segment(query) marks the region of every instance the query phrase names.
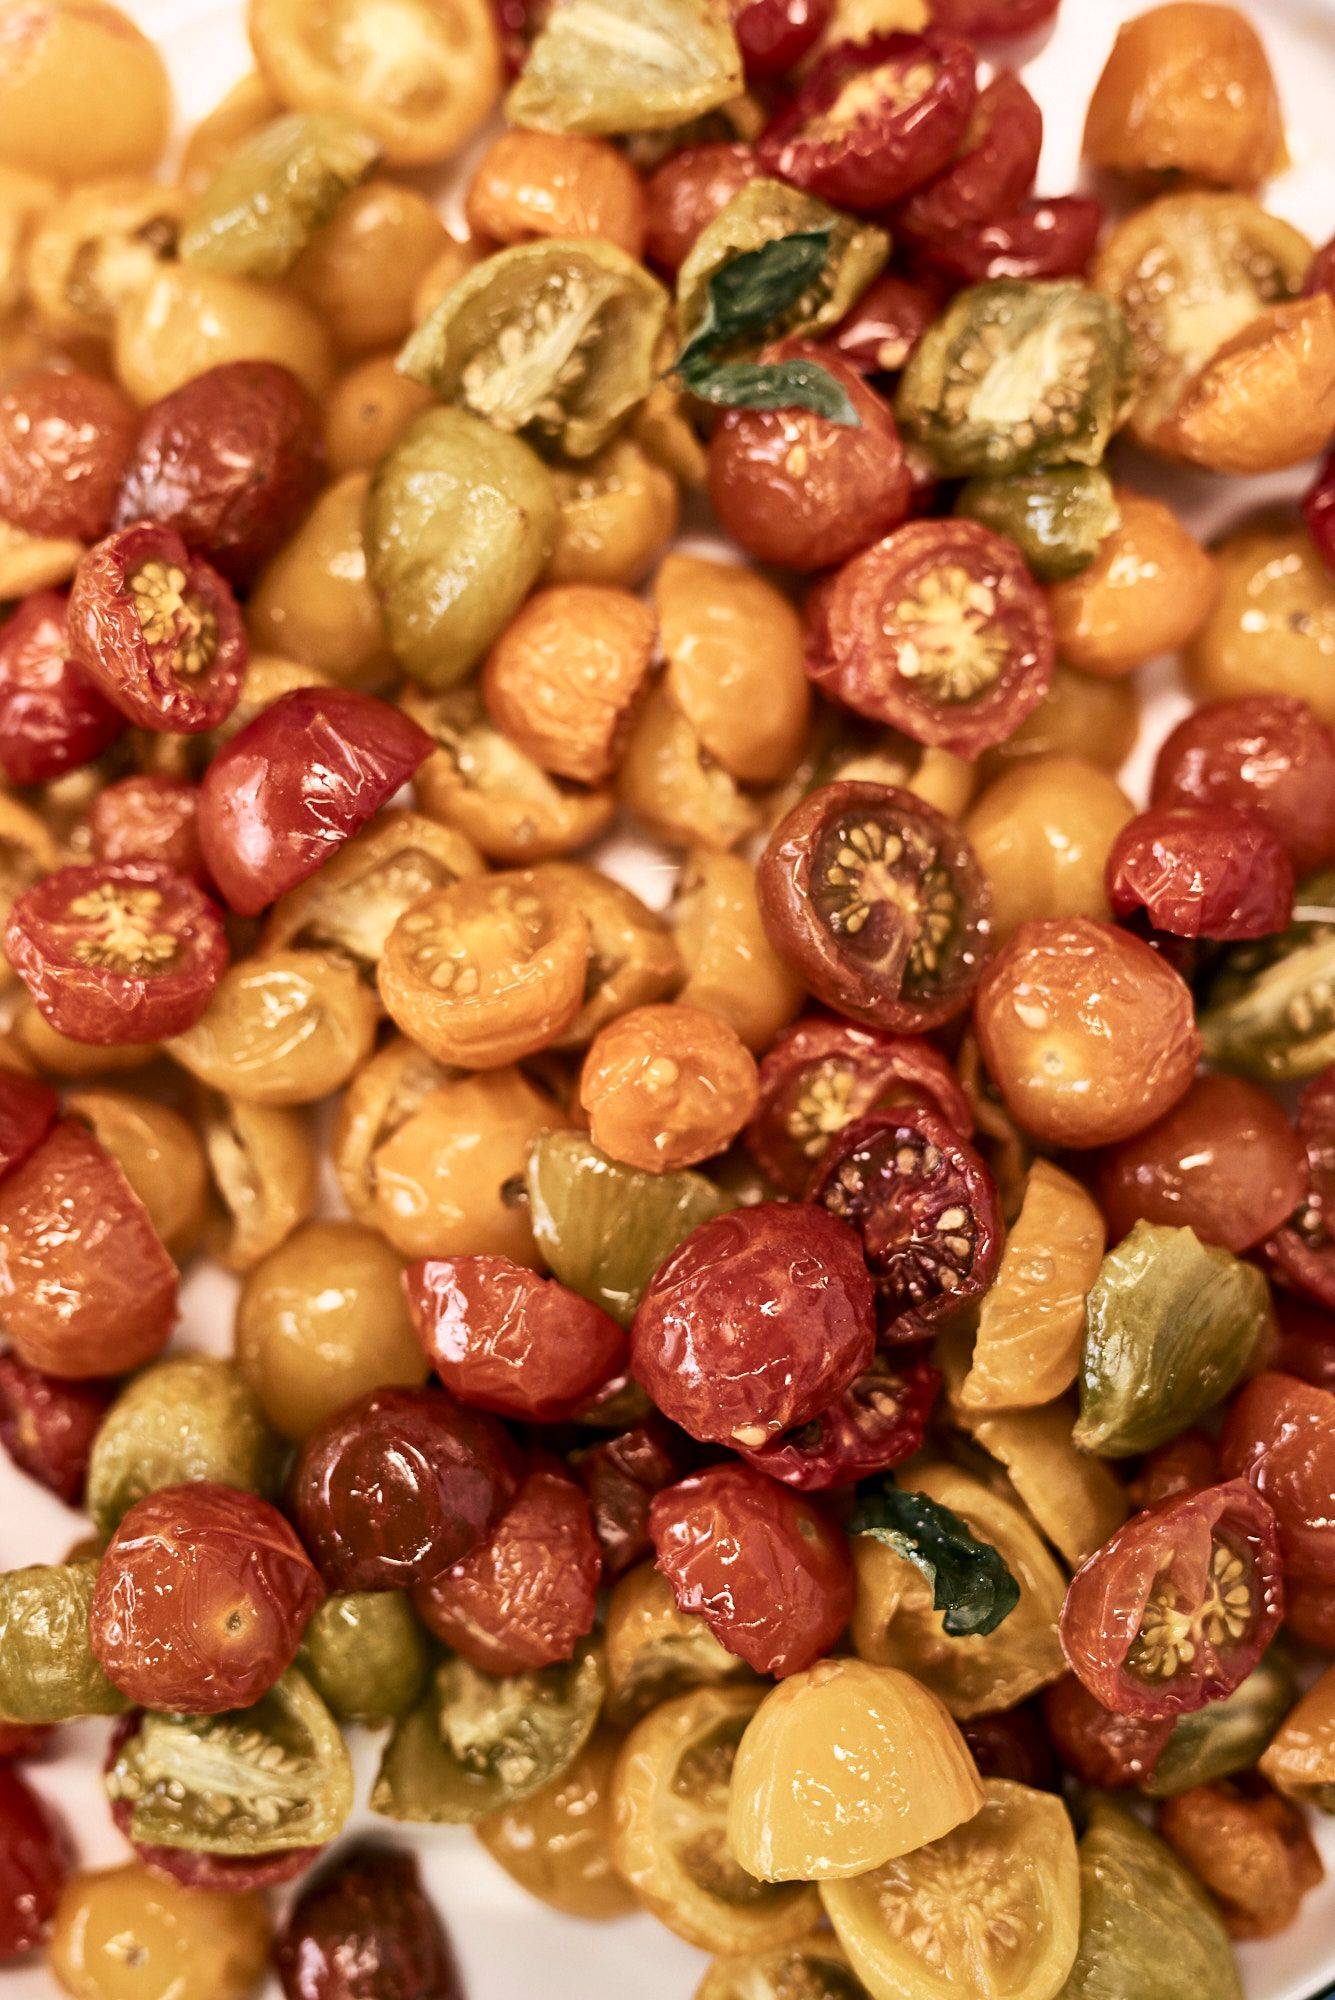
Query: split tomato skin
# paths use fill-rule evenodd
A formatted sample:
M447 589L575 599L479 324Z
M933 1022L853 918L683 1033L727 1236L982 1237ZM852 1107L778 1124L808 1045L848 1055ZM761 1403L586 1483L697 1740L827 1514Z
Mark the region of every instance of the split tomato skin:
M0 629L0 772L14 786L40 785L91 762L116 741L125 727L124 719L73 660L69 642L66 598L51 590L25 598Z
M739 1456L755 1470L801 1493L847 1488L892 1469L921 1449L942 1382L940 1371L923 1360L908 1360L900 1367L889 1353L880 1353L869 1368L815 1418L757 1450L741 1450Z

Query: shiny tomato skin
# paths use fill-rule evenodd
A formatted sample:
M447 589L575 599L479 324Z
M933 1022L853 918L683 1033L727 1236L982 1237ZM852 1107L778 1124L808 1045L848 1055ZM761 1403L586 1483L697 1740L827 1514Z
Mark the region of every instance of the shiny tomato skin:
M972 39L1004 38L1030 33L1049 22L1057 13L1061 0L929 0L929 14L935 23Z
M42 1015L58 1032L80 1041L101 1046L159 1042L192 1026L203 1014L231 957L220 911L197 885L151 862L87 864L60 869L43 878L15 902L3 937L6 956L27 987Z
M780 1678L804 1670L832 1648L848 1623L853 1603L853 1567L844 1534L810 1502L738 1463L709 1469L659 1493L651 1508L650 1525L658 1569L667 1577L679 1609L702 1617L721 1644L758 1672Z
M920 1450L942 1381L939 1370L924 1361L910 1360L898 1368L889 1354L883 1354L816 1418L758 1450L742 1450L739 1455L754 1469L796 1491L811 1492L845 1488L888 1471Z
M60 1380L24 1363L15 1352L0 1353L0 1442L17 1468L73 1508L82 1502L89 1458L95 1438L115 1393L113 1385L99 1380L74 1381Z
M1172 1498L1131 1518L1076 1573L1068 1589L1060 1623L1062 1645L1068 1664L1101 1706L1138 1720L1162 1720L1192 1713L1232 1693L1253 1669L1280 1626L1284 1605L1279 1531L1273 1511L1246 1480L1234 1479L1198 1493Z
M0 1068L0 1179L23 1161L47 1135L58 1114L58 1101L51 1087L38 1079L25 1076L17 1071Z
M93 761L121 735L125 721L70 657L65 596L47 590L24 599L0 629L0 772L12 785L39 785Z
M915 237L929 239L966 230L1013 211L1031 188L1042 148L1043 118L1037 103L1014 72L1003 69L980 92L958 155L939 175L911 193L898 211L898 224Z
M739 142L717 141L681 148L661 164L646 183L647 220L646 251L649 262L673 278L704 228L717 216L739 190L762 171L752 148Z
M1329 1310L1335 1311L1335 1068L1333 1064L1308 1083L1300 1101L1296 1128L1307 1152L1302 1192L1290 1218L1265 1244L1265 1259L1274 1278Z
M0 518L32 536L90 542L103 535L109 524L124 463L132 450L140 415L123 391L107 380L75 369L33 368L10 376L0 387Z
M1169 1718L1147 1720L1116 1713L1103 1707L1072 1672L1045 1689L1042 1699L1044 1721L1050 1738L1065 1767L1083 1784L1107 1790L1135 1789L1149 1778L1176 1724Z
M832 20L835 0L731 0L733 25L749 82L769 82L785 74L813 47Z
M409 1310L417 1336L438 1378L464 1403L515 1419L551 1422L574 1417L624 1365L628 1348L624 1331L605 1311L566 1287L500 1256L421 1259L408 1267L404 1278Z
M178 1275L144 1207L119 1166L82 1124L61 1120L31 1155L0 1183L0 1314L13 1351L28 1365L65 1380L125 1374L155 1358L167 1343L176 1311Z
M241 915L255 915L286 890L307 879L391 798L435 748L428 734L394 706L351 689L297 688L266 708L215 755L199 790L199 835L205 864L230 906Z
M331 1863L298 1896L276 1947L275 1964L285 2000L445 2000L464 2000L464 1990L447 1936L422 1883L417 1857L410 1851L365 1839L340 1849Z
M1287 1588L1285 1626L1292 1637L1325 1653L1335 1654L1335 1585L1316 1583L1299 1578Z
M1297 1580L1335 1585L1335 1393L1276 1371L1266 1371L1247 1383L1231 1404L1220 1441L1225 1476L1249 1482L1268 1504L1277 1520L1286 1573Z
M1171 935L1222 942L1258 939L1285 928L1291 917L1294 892L1294 866L1279 836L1255 815L1218 805L1154 806L1129 821L1114 840L1106 865L1106 886L1112 912L1120 919L1143 916L1154 929Z
M606 1579L612 1582L650 1553L649 1510L654 1495L683 1476L688 1467L684 1438L654 1412L642 1423L573 1455L571 1466L589 1498Z
M1260 694L1203 705L1185 717L1165 739L1156 761L1151 784L1152 806L1216 804L1249 812L1264 821L1286 845L1300 877L1335 857L1335 735L1306 703L1296 697Z
M72 1860L65 1835L37 1793L10 1766L0 1764L0 1965L22 1958L40 1948L50 1925Z
M1329 568L1335 571L1335 453L1331 453L1325 460L1304 497L1302 511L1311 539Z
M198 788L185 779L157 773L140 773L121 779L101 791L89 811L88 822L95 858L107 864L139 859L152 862L207 887L208 881L198 834Z
M661 1411L690 1435L704 1442L733 1443L754 1448L819 1414L870 1365L875 1345L874 1295L856 1234L843 1223L802 1203L768 1202L727 1212L697 1227L657 1270L641 1298L631 1329L631 1370Z
M829 336L831 346L858 371L870 375L898 373L905 367L927 329L939 315L943 302L942 289L929 283L917 282L896 272L887 272L872 282Z
M1103 221L1103 204L1089 195L1072 195L1028 200L1011 212L947 236L912 240L911 261L956 288L1001 279L1032 281L1084 277L1094 252Z

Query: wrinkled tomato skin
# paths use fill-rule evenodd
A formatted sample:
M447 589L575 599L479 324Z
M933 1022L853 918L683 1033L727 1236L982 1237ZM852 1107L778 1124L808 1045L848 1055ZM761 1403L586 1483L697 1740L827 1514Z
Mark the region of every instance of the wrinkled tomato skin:
M1052 1750L1035 1710L1027 1706L961 1720L959 1727L983 1779L1000 1779L1044 1790L1056 1789L1058 1779Z
M975 1149L932 1110L911 1106L871 1113L846 1127L832 1143L810 1189L810 1199L856 1227L878 1292L882 1341L916 1340L939 1323L949 1321L989 1289L1000 1262L1004 1233L998 1189Z
M911 262L956 288L1001 279L1034 281L1085 276L1103 224L1103 204L1086 194L1028 200L1009 213L947 236L911 241Z
M1335 1585L1335 1393L1271 1370L1250 1381L1231 1404L1220 1441L1225 1476L1249 1482L1275 1514L1287 1574L1296 1580Z
M1236 1478L1201 1492L1172 1498L1131 1518L1078 1570L1069 1587L1060 1621L1062 1647L1069 1665L1097 1702L1118 1714L1141 1720L1163 1720L1194 1712L1232 1693L1252 1671L1279 1627L1285 1609L1279 1534L1274 1513L1250 1484ZM1150 1600L1157 1592L1157 1602L1170 1598L1191 1619L1189 1638L1179 1645L1171 1639L1172 1617L1139 1639ZM1225 1624L1198 1617L1208 1593L1241 1587L1246 1596ZM1163 1663L1175 1658L1182 1671L1163 1672Z
M951 35L894 32L836 44L815 65L791 105L779 113L758 142L763 170L847 209L866 214L881 211L948 166L963 135L977 95L973 54L968 44ZM838 107L849 86L884 69L891 77L882 100L849 116ZM895 102L904 78L931 70L931 82L905 106Z
M1335 1391L1335 1316L1292 1294L1281 1292L1274 1297L1280 1330L1280 1342L1276 1363L1278 1370L1324 1389Z
M869 375L896 374L906 366L924 334L940 313L943 301L941 287L916 281L890 271L872 282L828 338L835 351L860 372Z
M1051 1741L1064 1765L1084 1784L1111 1791L1137 1788L1151 1777L1156 1764L1175 1726L1173 1719L1144 1720L1116 1713L1103 1707L1074 1674L1068 1673L1045 1690L1042 1698L1044 1721Z
M290 1499L297 1527L330 1589L340 1592L403 1589L424 1583L468 1554L484 1539L517 1492L519 1473L516 1450L500 1425L488 1415L468 1410L442 1390L382 1390L330 1418L306 1440L292 1476Z
M30 992L41 1015L61 1034L98 1046L160 1042L191 1027L203 1014L231 958L221 913L197 885L151 862L75 865L47 875L15 902L3 937L6 956Z
M91 1447L115 1393L112 1385L98 1380L63 1381L25 1364L14 1352L0 1353L0 1442L16 1467L74 1509L82 1502Z
M762 350L760 360L808 359L828 371L845 391L860 420L859 427L843 425L801 408L765 411L740 408L728 410L713 431L707 452L710 499L724 529L757 559L806 573L835 565L904 521L910 504L911 484L900 437L889 406L834 349L789 339Z
M103 1556L88 1613L91 1647L105 1674L134 1704L161 1710L205 1715L250 1706L268 1691L294 1661L305 1625L324 1597L323 1585L294 1532L276 1508L256 1495L207 1481L155 1490L129 1508Z
M329 1866L299 1894L276 1948L274 1961L286 2000L390 2000L390 1996L413 1996L413 2000L464 2000L464 1991L448 1940L424 1889L415 1855L372 1840L342 1848Z
M58 1112L58 1102L54 1091L46 1083L0 1067L0 1179L25 1160L50 1131Z
M1120 920L1142 914L1154 928L1175 936L1223 941L1250 940L1274 934L1290 921L1294 891L1294 866L1279 836L1253 814L1215 805L1156 806L1130 820L1114 840L1106 866L1106 885L1111 909Z
M1335 857L1335 736L1306 703L1294 697L1258 695L1206 704L1184 718L1168 736L1158 754L1151 785L1151 806L1219 805L1249 812L1264 821L1285 845L1300 877Z
M812 1016L781 1032L761 1061L759 1109L743 1135L749 1151L766 1176L785 1194L801 1197L831 1140L843 1126L865 1113L901 1104L918 1104L935 1110L966 1138L974 1126L968 1102L949 1063L930 1043L918 1037L898 1036L829 1016Z
M1188 1430L1146 1455L1127 1490L1137 1510L1151 1508L1168 1499L1204 1490L1219 1484L1224 1477L1217 1444L1201 1430Z
M654 1412L645 1421L614 1437L576 1453L571 1466L588 1496L606 1580L612 1582L650 1554L649 1511L652 1498L666 1486L681 1478L687 1469L683 1439Z
M65 1835L35 1791L13 1769L0 1764L0 1965L22 1958L40 1948L51 1922L71 1862Z
M136 726L160 733L194 734L218 728L236 706L249 651L239 606L226 580L201 558L192 555L175 530L143 521L103 538L80 561L73 581L67 613L74 660L119 712ZM182 658L176 623L165 636L152 637L140 619L132 581L146 572L163 580L168 593L179 595L175 580L179 576L191 605L191 631L208 633L208 656L201 668Z
M1224 1075L1203 1075L1157 1123L1110 1150L1096 1165L1095 1191L1108 1223L1110 1241L1117 1242L1140 1220L1193 1230L1202 1241L1242 1254L1280 1227L1298 1205L1304 1188L1306 1154L1301 1139L1272 1095L1245 1080Z
M0 772L12 785L39 785L91 762L118 738L125 722L70 657L65 597L49 590L26 598L0 629Z
M254 916L286 890L307 879L386 804L435 747L426 732L391 704L351 690L312 687L295 689L266 708L216 755L204 776L199 796L199 837L206 867L233 910Z
M404 1273L409 1312L418 1338L437 1376L464 1404L513 1418L552 1423L572 1417L625 1365L627 1346L624 1330L607 1313L551 1278L547 1280L501 1256L420 1259Z
M1302 1192L1289 1219L1265 1244L1265 1259L1274 1278L1335 1312L1335 1066L1330 1066L1307 1085L1300 1101L1296 1128L1306 1151Z
M432 1634L480 1671L498 1675L535 1671L570 1659L595 1622L602 1561L589 1500L581 1487L554 1462L535 1466L485 1542L413 1594L417 1611Z
M834 14L834 0L732 0L733 25L749 82L770 82L788 72L816 44Z
M756 1451L744 1450L739 1454L750 1467L796 1491L812 1492L843 1488L883 1473L908 1459L921 1447L942 1380L939 1370L924 1361L910 1361L896 1368L888 1355L878 1355L870 1368L811 1422Z
M35 1759L41 1755L55 1733L53 1725L21 1725L0 1722L0 1764Z
M1030 33L1048 23L1057 13L1060 0L930 0L930 14L934 23L971 39L1005 38Z
M164 867L205 887L209 886L198 834L198 788L186 780L162 774L146 773L132 775L106 787L94 801L87 818L95 857L106 864L140 859Z
M898 212L899 225L915 237L930 239L965 231L1013 211L1028 193L1037 170L1043 135L1043 116L1037 104L1020 79L1010 70L1001 70L979 94L960 152L939 175L910 194Z
M853 1568L845 1536L812 1503L746 1467L734 1464L714 1467L663 1491L652 1504L650 1522L657 1567L669 1580L679 1609L702 1617L721 1644L757 1671L779 1678L804 1670L832 1648L848 1623L853 1603Z
M631 1330L632 1372L666 1416L697 1440L755 1447L816 1416L870 1366L875 1344L874 1294L856 1234L843 1223L806 1205L768 1202L726 1213L697 1227L655 1273L641 1299Z
M140 417L125 394L112 383L73 369L31 369L10 377L0 388L0 518L32 536L90 542L102 535L109 525L123 468L133 446Z
M646 185L647 219L646 252L649 262L673 278L699 236L741 188L762 171L751 146L721 141L686 147L670 156L649 178Z
M1312 540L1328 567L1335 571L1335 452L1325 460L1303 501L1303 516Z
M125 1374L155 1358L167 1343L175 1315L178 1275L144 1207L117 1164L84 1126L65 1120L0 1185L0 1315L14 1351L26 1364L66 1380Z
M299 524L318 491L324 466L319 414L313 399L291 371L269 361L239 361L221 365L197 376L148 410L116 504L115 525L123 528L145 519L177 531L188 548L205 558L232 583L244 588Z

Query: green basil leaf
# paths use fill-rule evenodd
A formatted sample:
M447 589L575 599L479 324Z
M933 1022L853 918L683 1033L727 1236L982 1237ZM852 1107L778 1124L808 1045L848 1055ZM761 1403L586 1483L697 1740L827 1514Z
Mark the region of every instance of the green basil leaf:
M724 407L744 407L768 410L801 407L845 427L861 427L861 421L841 383L823 367L802 357L767 364L748 362L697 363L680 369L681 379L698 399Z
M850 1535L869 1534L911 1563L933 1584L933 1608L944 1612L944 1631L951 1637L991 1634L1015 1608L1020 1598L1020 1586L995 1547L975 1538L960 1516L921 1493L903 1490L888 1482L882 1486L861 1492L849 1523Z
M818 228L773 239L757 249L736 255L720 266L709 278L707 303L701 322L678 358L677 369L683 373L702 358L740 339L762 336L817 281L829 255L832 229Z

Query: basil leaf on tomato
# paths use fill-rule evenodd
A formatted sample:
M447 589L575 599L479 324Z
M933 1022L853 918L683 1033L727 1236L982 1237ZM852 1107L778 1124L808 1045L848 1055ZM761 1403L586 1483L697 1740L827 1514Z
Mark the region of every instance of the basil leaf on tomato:
M849 1522L850 1535L869 1534L915 1566L933 1586L933 1607L944 1613L944 1630L949 1637L984 1636L996 1630L1020 1601L1020 1585L996 1549L975 1537L960 1516L924 1495L888 1484L862 1491Z

